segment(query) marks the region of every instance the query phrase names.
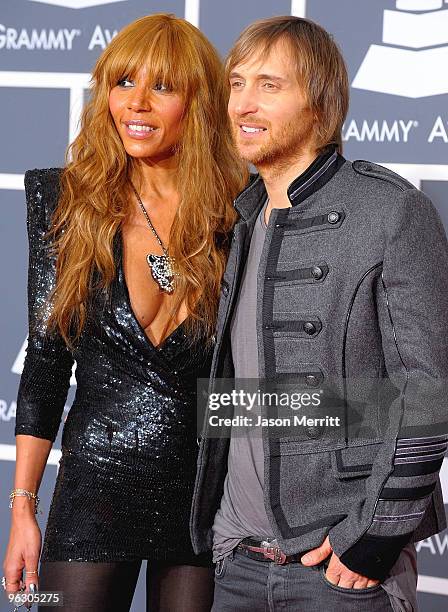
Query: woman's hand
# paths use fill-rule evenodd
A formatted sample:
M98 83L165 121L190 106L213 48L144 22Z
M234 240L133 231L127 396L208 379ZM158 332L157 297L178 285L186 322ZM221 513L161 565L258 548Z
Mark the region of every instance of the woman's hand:
M10 536L3 565L7 594L18 592L22 586L26 586L26 592L30 593L29 585L33 583L38 591L38 565L40 556L42 537L35 513L36 507L36 500L23 495L16 495L12 500ZM16 461L14 481L13 485L14 489L24 489L37 495L49 454L53 444L51 440L36 437L31 435L16 434Z
M40 556L42 539L40 528L35 517L34 511L28 501L28 508L24 505L21 507L16 506L17 498L14 501L14 506L9 540L3 565L4 574L6 581L6 594L14 593L18 592L23 585L26 586L26 592L30 592L29 585L34 584L37 592L38 588L38 565Z

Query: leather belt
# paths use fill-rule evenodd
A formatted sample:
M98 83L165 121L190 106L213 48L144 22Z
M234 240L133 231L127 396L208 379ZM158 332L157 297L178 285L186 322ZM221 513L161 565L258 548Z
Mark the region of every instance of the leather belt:
M246 538L236 546L241 551L247 556L253 559L262 561L273 562L278 565L281 565L293 562L300 562L301 557L307 552L305 551L299 554L287 555L281 550L276 539L272 540L258 540L250 538Z

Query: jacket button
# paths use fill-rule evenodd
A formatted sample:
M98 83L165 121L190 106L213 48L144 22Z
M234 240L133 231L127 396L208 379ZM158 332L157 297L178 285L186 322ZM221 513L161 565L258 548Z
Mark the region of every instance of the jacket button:
M318 266L314 266L311 271L311 273L314 279L316 280L320 280L323 276L323 269Z
M340 218L340 214L334 210L327 215L327 219L330 224L334 224L338 222Z
M312 386L314 387L318 385L319 384L319 380L317 376L310 374L308 376L307 374L305 379L308 386Z
M305 322L303 327L306 334L311 335L313 335L316 331L316 326L311 322Z

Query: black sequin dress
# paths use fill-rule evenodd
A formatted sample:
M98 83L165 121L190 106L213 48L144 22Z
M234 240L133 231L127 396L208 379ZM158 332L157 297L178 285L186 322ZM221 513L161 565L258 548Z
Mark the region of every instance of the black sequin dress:
M73 364L75 359L77 386L75 399L64 424L62 436L62 454L43 544L41 561L110 561L146 559L210 565L210 555L194 555L189 537L189 520L198 451L196 429L196 378L209 376L210 355L202 345L191 345L181 325L157 348L153 346L132 311L123 271L121 231L116 235L115 248L117 273L108 298L99 292L91 300L88 322L73 353L69 351L60 336L46 334L38 314L40 310L47 316L46 299L54 285L55 276L54 259L50 256L45 236L58 197L60 169L30 170L25 175L29 245L28 303L30 331L26 357L18 394L15 434L27 434L54 441L61 421Z

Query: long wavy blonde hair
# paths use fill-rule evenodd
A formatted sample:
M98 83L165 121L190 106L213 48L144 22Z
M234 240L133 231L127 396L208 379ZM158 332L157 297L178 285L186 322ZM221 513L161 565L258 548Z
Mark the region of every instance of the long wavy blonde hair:
M187 306L186 332L192 337L211 338L214 328L221 281L227 254L227 237L235 221L233 199L245 184L248 175L233 149L227 111L228 88L224 80L222 63L215 49L203 34L188 22L169 14L156 14L138 19L121 30L98 59L93 72L90 97L83 110L79 134L67 150L66 163L61 175L61 192L50 231L56 263L56 285L51 297L51 312L47 322L48 329L57 329L70 347L78 340L86 323L89 296L94 289L108 290L115 276L116 270L113 249L115 235L131 210L132 202L129 193L129 177L141 177L138 162L126 153L109 110L109 92L123 77L132 78L146 65L149 82L162 82L182 95L186 106L182 122L182 138L177 148L179 205L169 238L169 250L176 262L176 288L173 298L173 317L184 302Z

